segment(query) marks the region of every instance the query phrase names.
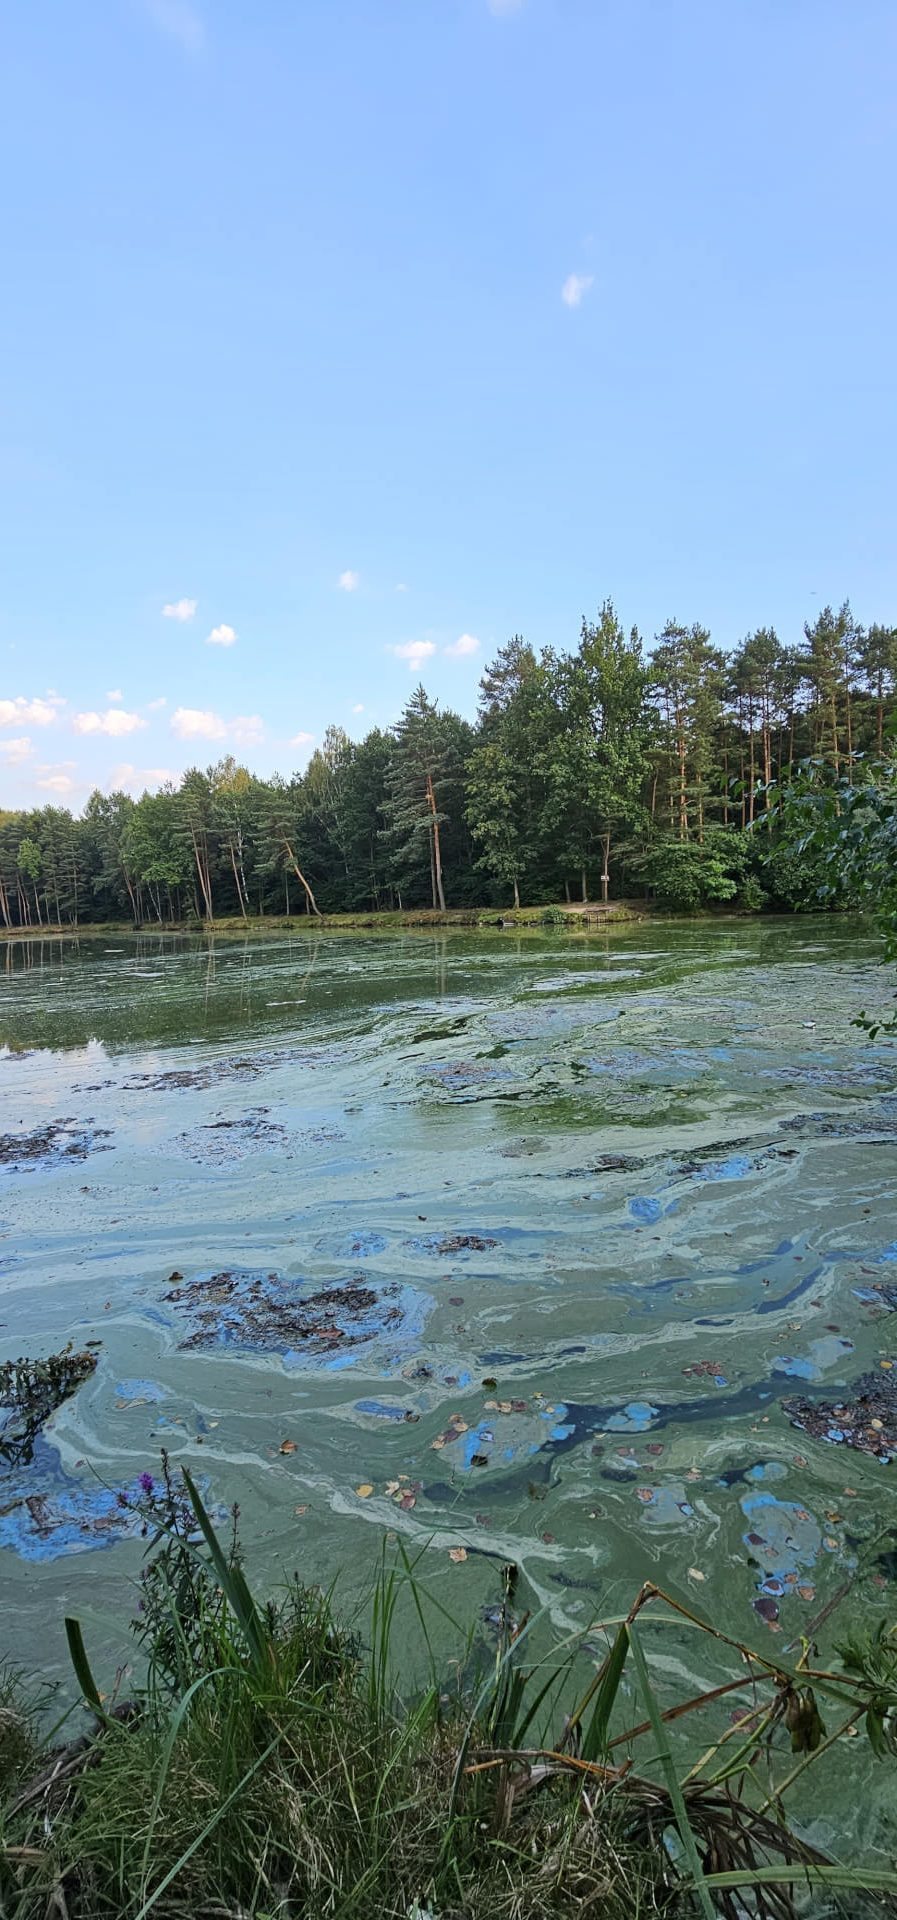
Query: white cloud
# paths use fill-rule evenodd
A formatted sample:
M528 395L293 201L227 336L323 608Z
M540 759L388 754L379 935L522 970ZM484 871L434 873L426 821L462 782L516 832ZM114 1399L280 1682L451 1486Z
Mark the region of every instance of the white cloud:
M289 744L294 747L304 747L312 744L314 740L314 736L311 732L301 731L290 739Z
M113 771L107 783L107 792L126 791L138 796L147 790L154 790L169 783L176 783L180 776L173 770L165 768L138 768L130 763L121 763Z
M264 738L264 727L261 717L257 715L237 716L228 725L227 732L238 746L252 746L261 744Z
M84 735L100 733L112 737L121 737L132 733L145 727L146 723L139 715L120 708L110 708L103 714L93 711L77 713L74 717L73 726L78 733Z
M179 707L172 715L170 724L173 732L181 739L207 739L214 740L226 738L227 729L224 720L213 711L191 709Z
M340 574L338 582L339 588L348 593L356 591L360 584L360 574L352 569L346 569Z
M164 695L153 700L148 703L148 711L154 712L163 709L167 704L167 699Z
M61 708L67 704L66 699L58 694L55 688L46 688L46 698L50 705L57 708Z
M237 633L231 625L222 624L213 628L207 637L205 644L228 648L234 645L237 639Z
M407 584L403 582L398 582L394 591L404 593L409 590Z
M408 642L394 644L387 649L398 658L406 661L412 671L419 667L436 652L436 644L430 640L413 640Z
M364 704L359 702L352 705L352 713L356 715L360 714L364 712Z
M51 724L56 717L55 706L40 698L27 700L22 696L18 696L13 699L0 699L0 727L24 724L43 726Z
M39 779L36 785L41 789L62 796L70 795L76 787L76 783L69 774L62 772L48 773L46 777Z
M571 308L579 307L585 295L594 283L594 276L589 274L581 274L571 273L564 282L561 291L561 298L565 305Z
M30 755L32 751L32 744L28 735L0 743L0 753L8 765L17 766L22 764Z
M229 739L237 746L257 746L264 740L264 724L259 715L239 715L228 721L215 711L178 707L171 717L170 725L173 732L182 740L220 740Z
M185 0L144 0L145 11L152 22L162 31L177 41L188 53L197 53L202 49L205 39L205 30L201 18Z
M120 703L123 699L123 692L119 689L107 691L106 696L107 701L111 703Z
M471 656L479 650L480 643L478 638L468 633L463 633L455 642L448 645L444 648L444 652L448 657L459 658Z
M198 603L197 599L182 598L175 602L165 604L162 609L163 617L181 622L191 621L196 614Z

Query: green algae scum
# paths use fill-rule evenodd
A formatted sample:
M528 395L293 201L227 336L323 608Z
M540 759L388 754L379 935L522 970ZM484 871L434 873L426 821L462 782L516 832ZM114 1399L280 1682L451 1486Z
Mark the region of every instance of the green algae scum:
M4 1652L71 1688L62 1615L83 1621L97 1670L123 1661L143 1550L136 1497L164 1447L221 1511L236 1500L255 1583L272 1591L293 1569L355 1603L384 1551L401 1543L450 1614L487 1634L508 1562L544 1637L578 1634L622 1614L647 1578L769 1658L838 1628L837 1597L850 1587L850 1626L889 1614L897 1559L890 1459L897 1447L893 1314L897 1308L897 1050L850 1025L880 990L873 941L842 923L805 920L633 927L574 935L532 930L217 938L111 936L8 944L1 987L0 1357L93 1356L22 1446L0 1446L0 1536ZM889 1863L888 1781L856 1743L849 1816L854 1851ZM658 1689L714 1684L708 1648L686 1631L647 1648ZM804 1817L820 1846L831 1841L835 1809L813 1800ZM22 1424L8 1391L0 1438Z

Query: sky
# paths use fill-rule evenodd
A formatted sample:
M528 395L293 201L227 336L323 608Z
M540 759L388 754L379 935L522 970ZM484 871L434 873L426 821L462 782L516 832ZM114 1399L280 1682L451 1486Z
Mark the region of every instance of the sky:
M895 622L895 297L897 8L892 0L254 0L7 0L0 31L0 806L83 803L92 788L140 790L230 752L259 773L299 770L331 722L354 735L394 721L419 677L437 699L473 717L482 666L515 631L537 647L570 645L607 595L649 641L669 617L705 623L723 647L763 624L793 642L822 605L850 597L858 619Z

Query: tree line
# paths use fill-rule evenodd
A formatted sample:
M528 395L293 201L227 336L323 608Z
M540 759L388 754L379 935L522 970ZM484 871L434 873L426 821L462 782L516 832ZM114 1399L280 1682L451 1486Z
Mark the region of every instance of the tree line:
M358 743L331 726L302 775L260 779L228 757L142 798L94 790L79 818L59 807L0 812L0 924L15 927L131 920L137 925L230 916L525 905L646 893L667 906L690 909L715 900L791 907L819 903L813 862L792 839L778 846L769 794L809 757L840 781L865 758L889 752L889 725L897 691L897 627L858 625L847 602L807 623L800 644L785 644L770 627L760 627L728 653L714 644L706 627L669 621L648 652L635 627L627 634L608 600L595 621L583 620L576 650L535 649L515 634L482 674L477 722L438 706L418 685L393 729L374 728Z

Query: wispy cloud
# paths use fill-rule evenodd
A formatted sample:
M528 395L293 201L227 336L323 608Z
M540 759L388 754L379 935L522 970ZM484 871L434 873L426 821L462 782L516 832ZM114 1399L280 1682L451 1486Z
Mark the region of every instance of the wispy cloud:
M201 710L179 707L173 713L170 723L172 731L181 739L205 739L212 740L226 738L227 727L221 716L210 710Z
M478 638L468 633L463 633L457 640L444 648L444 653L448 656L454 658L462 658L471 656L479 650L480 643Z
M28 699L18 696L12 699L0 699L0 727L27 724L42 726L48 726L57 718L56 699L52 702L40 698Z
M228 648L234 645L237 639L237 633L231 625L222 624L213 628L206 638L206 645Z
M365 711L363 703L359 702L353 705L351 710L354 715L359 715Z
M213 710L203 710L179 707L172 714L170 722L171 729L181 740L229 740L241 747L260 745L264 738L264 723L259 715L240 715L228 720Z
M205 43L205 29L201 16L184 0L143 0L145 12L154 25L179 43L187 52L198 53Z
M396 584L395 592L404 593L409 590L406 582L400 582Z
M177 783L179 776L176 771L165 768L138 768L130 763L121 763L113 771L107 784L107 792L126 791L137 797L147 790L155 790L169 783Z
M411 671L419 667L437 651L435 642L425 639L393 644L388 648L397 658L406 661Z
M109 703L120 703L123 699L123 692L119 689L107 691L106 698Z
M590 274L583 274L571 273L564 282L561 291L561 298L565 305L572 309L580 306L585 295L594 283L594 276Z
M32 743L27 735L0 743L0 753L8 766L20 766L32 754Z
M194 618L197 610L198 603L196 599L182 598L177 601L165 604L162 609L163 617L180 622L188 622Z
M350 593L356 591L360 584L360 576L358 572L351 569L346 569L339 575L338 585L341 590Z
M167 697L162 696L153 700L148 703L148 711L155 712L165 708L167 704Z
M89 711L78 713L74 716L73 724L76 732L83 735L102 734L112 737L121 737L132 733L145 727L146 723L139 714L127 711L122 708L111 707L103 714L96 711Z
M296 735L291 738L289 742L290 746L295 747L304 747L313 744L314 740L314 735L306 731L299 731Z
M520 10L524 0L487 0L488 9L494 15L500 17L510 16Z
M43 777L38 779L37 786L42 790L62 796L69 796L74 790L77 783L68 772L47 769Z

